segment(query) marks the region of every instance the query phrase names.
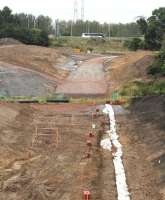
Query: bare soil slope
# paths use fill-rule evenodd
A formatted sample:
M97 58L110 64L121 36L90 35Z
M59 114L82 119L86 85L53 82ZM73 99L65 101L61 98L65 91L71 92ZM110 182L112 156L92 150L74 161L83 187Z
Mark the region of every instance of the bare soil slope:
M68 71L60 68L57 63L65 61L66 57L60 52L54 49L41 47L37 46L19 45L10 45L8 46L1 46L0 49L0 96L46 96L54 94L58 83L62 81L68 74Z
M65 58L61 53L54 49L41 47L37 46L23 45L16 45L11 46L4 46L0 48L0 61L6 62L7 63L12 64L28 69L34 70L38 72L42 73L46 75L49 75L59 80L63 79L67 74L67 72L66 71L56 67L56 63L57 63L59 58L60 59Z
M148 151L144 152L146 153L146 157L145 159L151 163L153 168L154 168L155 173L157 173L157 178L155 184L157 185L157 189L162 195L164 200L165 198L165 95L160 95L162 96L150 96L137 99L136 98L131 107L131 115L134 119L134 124L135 130L136 131L132 132L132 137L134 142L138 142L142 144L146 147Z
M44 74L39 73L33 70L28 70L24 68L13 65L0 62L0 96L47 96L51 94L55 93L56 87L59 81L51 77Z
M144 80L148 79L146 72L147 67L153 62L154 58L153 53L149 51L139 51L135 52L130 52L124 55L118 57L109 62L105 62L105 68L107 72L107 79L109 82L109 93L111 93L115 90L121 87L121 86L129 81L132 81L136 79Z
M164 121L165 117L165 95L161 96L151 96L140 98L135 99L130 108L130 113L122 116L118 116L117 119L118 130L121 137L120 138L123 145L124 153L124 159L123 159L126 171L127 178L132 200L164 200L165 198L165 133L165 125Z

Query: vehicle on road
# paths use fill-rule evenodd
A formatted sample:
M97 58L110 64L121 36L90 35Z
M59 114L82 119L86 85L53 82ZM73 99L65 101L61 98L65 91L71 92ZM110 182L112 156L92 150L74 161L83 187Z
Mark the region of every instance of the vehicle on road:
M85 38L104 38L104 34L102 33L82 33L82 37Z

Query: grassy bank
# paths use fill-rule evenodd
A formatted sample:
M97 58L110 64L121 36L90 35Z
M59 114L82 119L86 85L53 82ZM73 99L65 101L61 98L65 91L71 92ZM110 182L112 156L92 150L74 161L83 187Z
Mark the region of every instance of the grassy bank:
M111 40L107 39L109 38L101 39L94 39L96 38L91 39L87 39L80 37L58 37L60 38L52 39L50 43L51 47L63 47L80 48L80 49L82 52L86 52L87 50L91 50L95 53L100 53L119 52L123 52L127 51L127 47L126 49L123 45L126 38L111 38Z
M70 98L65 96L66 95L60 94L55 94L57 95L47 96L42 96L44 97L39 96L35 97L29 96L0 96L0 101L3 102L28 102L26 103L30 102L39 103L56 102L70 102Z
M129 99L130 98L142 96L153 95L158 95L165 94L165 80L156 80L147 82L139 81L135 81L127 84L122 87L119 91L119 96L125 98Z

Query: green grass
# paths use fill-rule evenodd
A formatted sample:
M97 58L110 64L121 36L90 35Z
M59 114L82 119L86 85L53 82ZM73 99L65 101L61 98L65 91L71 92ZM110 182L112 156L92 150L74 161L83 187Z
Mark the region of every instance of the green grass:
M39 103L47 103L47 101L63 101L67 100L70 101L70 99L62 94L54 94L56 95L46 96L39 96L35 97L29 96L0 96L0 101L9 102L18 102L22 100L29 101L37 101Z
M101 39L88 39L80 37L58 37L60 38L53 39L50 44L51 47L67 47L76 48L80 48L82 52L86 52L88 49L92 49L94 53L102 53L119 52L123 52L127 51L127 50L123 45L126 38L111 38L111 40L107 39L109 38Z
M123 86L121 90L119 91L119 95L128 99L131 98L142 96L151 95L158 95L165 94L165 80L154 80L156 81L145 82L139 81L135 81L127 84Z

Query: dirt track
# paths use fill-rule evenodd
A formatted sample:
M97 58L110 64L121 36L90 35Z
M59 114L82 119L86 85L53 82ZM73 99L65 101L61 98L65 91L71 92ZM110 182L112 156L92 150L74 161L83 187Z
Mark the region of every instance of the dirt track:
M104 62L105 58L99 58L101 57L97 58L91 59L81 64L77 70L72 72L62 84L58 85L56 92L57 93L61 93L69 95L83 96L92 95L94 96L99 95L105 95L107 90L107 84L105 78L105 73L103 68L103 60Z

